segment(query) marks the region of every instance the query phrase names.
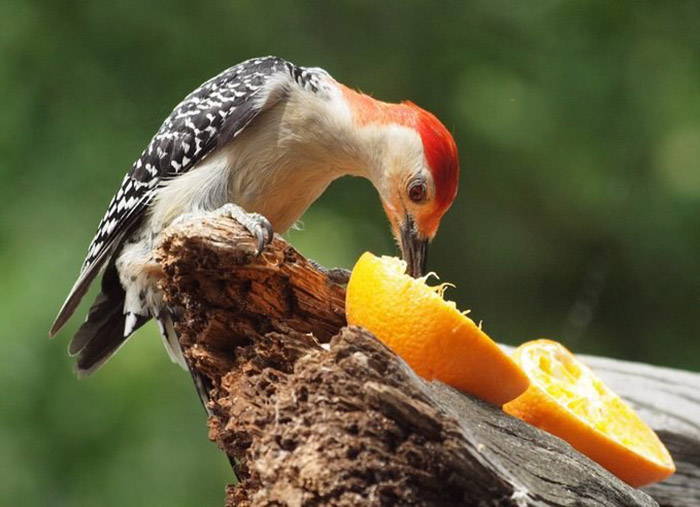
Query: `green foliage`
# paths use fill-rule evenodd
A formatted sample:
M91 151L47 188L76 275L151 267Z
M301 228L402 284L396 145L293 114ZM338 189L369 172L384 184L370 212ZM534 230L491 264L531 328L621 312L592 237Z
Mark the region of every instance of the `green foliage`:
M449 295L463 308L471 307L495 339L513 343L543 336L559 339L577 351L700 370L700 343L697 339L700 310L700 167L700 6L694 2L537 1L373 2L134 1L100 2L11 0L0 3L0 96L4 98L0 118L0 356L4 359L0 374L0 475L0 505L217 505L222 501L225 481L230 480L226 460L206 439L204 419L187 375L169 363L153 325L145 327L98 375L78 383L65 349L84 312L55 341L47 341L47 329L73 281L98 221L124 173L177 101L201 82L226 67L255 55L276 54L301 64L323 66L340 81L391 101L408 98L437 114L454 132L461 152L462 175L458 200L446 217L431 252L431 268L458 285ZM287 235L304 253L328 265L350 266L362 251L395 252L376 194L367 182L348 179L335 183L304 218L305 229Z

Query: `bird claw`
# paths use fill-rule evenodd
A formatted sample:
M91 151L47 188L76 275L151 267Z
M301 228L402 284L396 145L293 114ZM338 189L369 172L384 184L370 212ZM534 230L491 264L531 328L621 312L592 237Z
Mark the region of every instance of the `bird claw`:
M266 245L272 242L274 235L273 229L269 221L262 215L258 213L249 213L239 206L232 204L227 204L218 210L220 214L231 217L238 222L250 232L256 238L256 251L254 255L259 256Z
M345 285L349 282L351 271L347 269L343 268L327 268L322 265L316 261L309 259L309 263L315 268L326 276L330 281L340 285Z
M246 219L241 220L237 217L233 217L251 233L257 240L255 255L259 256L267 245L273 240L274 232L270 223L264 216L257 213L251 213L246 215Z
M256 237L257 241L256 256L259 256L263 250L265 246L271 242L274 234L271 225L267 219L261 215L257 214L251 214L256 216L252 219L257 222L249 228L247 224L242 224Z
M339 268L335 267L328 270L327 275L330 280L337 284L343 285L347 285L349 281L351 275L351 271L345 268Z

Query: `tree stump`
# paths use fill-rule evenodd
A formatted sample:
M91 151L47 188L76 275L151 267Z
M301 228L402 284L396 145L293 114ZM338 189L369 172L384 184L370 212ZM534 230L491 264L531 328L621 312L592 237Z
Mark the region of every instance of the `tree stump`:
M240 482L227 488L226 505L658 505L647 493L631 488L557 438L504 414L500 409L437 382L426 382L367 331L346 325L344 314L344 288L333 283L278 235L259 257L254 256L254 239L231 218L206 219L195 219L169 228L157 254L165 275L162 286L169 304L181 310L176 327L191 368L210 385L209 416L210 437L233 461ZM670 424L665 434L661 417L656 427L667 444L679 440L679 446L669 445L680 468L675 480L651 487L648 491L664 505L691 505L700 501L700 443L696 417L682 430ZM699 408L700 376L687 373L688 389L695 389L692 404ZM648 378L647 371L641 371L638 381Z

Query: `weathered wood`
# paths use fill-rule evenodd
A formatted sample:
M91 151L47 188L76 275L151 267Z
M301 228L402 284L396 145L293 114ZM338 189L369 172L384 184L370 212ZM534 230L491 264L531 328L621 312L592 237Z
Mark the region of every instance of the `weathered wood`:
M662 482L642 489L649 494L662 506L700 506L700 374L639 363L587 355L578 355L579 359L591 368L611 389L622 397L659 436L673 457L677 470L675 474ZM512 351L513 347L502 345L505 350Z
M687 506L700 506L700 375L679 370L592 356L581 356L582 360L592 368L607 384L633 407L640 415L658 434L669 450L677 466L677 471L673 476L662 482L644 489L662 505Z
M424 381L370 334L357 328L344 328L344 289L331 282L278 236L259 258L253 255L254 241L234 220L220 219L182 223L170 230L158 253L166 276L163 287L170 303L183 309L178 328L187 356L196 370L212 382L210 436L229 456L236 458L240 484L228 487L228 505L353 505L360 504L473 505L656 505L649 495L629 487L560 440L507 415L494 407L443 385Z

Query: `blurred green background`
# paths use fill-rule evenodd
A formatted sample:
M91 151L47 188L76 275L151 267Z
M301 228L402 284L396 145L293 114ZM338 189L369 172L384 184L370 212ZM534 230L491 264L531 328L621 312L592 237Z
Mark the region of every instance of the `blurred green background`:
M250 57L276 53L299 64L325 67L337 80L389 101L409 99L436 113L455 134L463 167L458 200L445 218L431 252L430 268L458 286L447 294L463 308L472 308L493 338L510 343L545 336L561 340L574 350L700 371L700 3L692 2L533 1L375 2L134 1L6 0L0 4L0 146L2 150L0 200L0 505L220 505L230 476L226 460L207 439L203 413L187 375L169 362L153 324L146 327L96 376L77 382L65 347L87 308L52 342L46 332L74 280L96 225L123 176L170 110L186 93L219 71ZM392 254L396 250L375 192L367 181L347 179L335 183L304 218L305 229L287 235L304 253L330 266L350 266L363 250Z

